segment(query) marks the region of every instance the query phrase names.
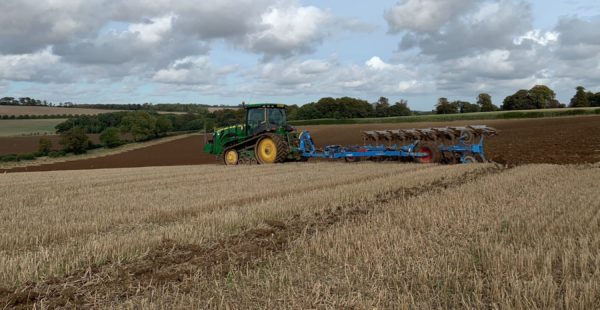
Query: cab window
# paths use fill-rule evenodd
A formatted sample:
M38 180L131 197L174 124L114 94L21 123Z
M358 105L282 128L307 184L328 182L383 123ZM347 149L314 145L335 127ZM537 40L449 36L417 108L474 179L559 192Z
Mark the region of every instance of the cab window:
M259 126L263 123L265 122L265 112L263 108L256 108L254 109L249 109L247 113L247 120L248 126L251 131Z
M280 109L276 108L278 109L269 109L269 123L278 127L286 126L285 125L285 111L284 109Z

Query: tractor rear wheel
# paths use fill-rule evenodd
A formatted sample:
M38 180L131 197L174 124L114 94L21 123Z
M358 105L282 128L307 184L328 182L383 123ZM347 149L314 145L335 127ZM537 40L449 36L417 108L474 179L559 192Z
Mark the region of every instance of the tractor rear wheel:
M227 150L226 150L223 156L223 158L225 165L237 165L239 162L239 153L234 149L229 149Z
M279 135L273 134L266 134L260 139L259 139L255 147L256 158L259 164L264 164L281 163L285 161L289 152L289 148L287 144Z
M438 147L435 143L429 142L419 142L415 149L415 152L427 154L426 156L422 157L415 157L415 161L419 163L439 163L441 160L441 153Z

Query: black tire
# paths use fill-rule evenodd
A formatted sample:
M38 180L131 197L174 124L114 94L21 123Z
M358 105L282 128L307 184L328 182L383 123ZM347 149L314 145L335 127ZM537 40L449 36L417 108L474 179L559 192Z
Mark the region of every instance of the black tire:
M287 142L283 140L281 136L271 133L267 133L262 136L257 142L255 146L255 150L256 158L259 164L282 163L286 160L289 153L289 146ZM267 162L263 160L259 154L259 149L261 142L266 139L271 139L275 146L275 159L271 162Z
M419 142L414 151L417 153L426 153L430 154L426 157L415 157L415 161L418 163L440 163L442 158L441 153L437 144L433 142L429 141L425 141L423 142Z

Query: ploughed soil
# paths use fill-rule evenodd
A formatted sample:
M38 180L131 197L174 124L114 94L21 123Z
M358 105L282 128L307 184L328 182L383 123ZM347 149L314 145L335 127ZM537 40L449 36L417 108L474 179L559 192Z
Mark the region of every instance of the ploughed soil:
M61 148L59 135L38 135L36 136L5 137L0 137L0 156L4 155L13 154L32 153L38 151L39 144L39 140L43 138L49 139L52 143L52 150L58 150ZM89 134L88 136L92 142L96 144L100 143L99 138L99 134Z
M36 166L22 167L5 170L4 171L11 172L40 171L73 170L91 169L114 168L140 167L155 166L191 165L213 163L217 162L215 156L203 152L202 149L204 143L204 139L202 135L194 135L167 142L108 156L68 161ZM0 172L4 172L1 168Z
M459 126L479 124L494 127L500 131L499 135L487 139L485 143L487 158L500 163L513 165L535 163L571 164L600 162L600 116L575 117L511 120L462 121L448 122L422 123L334 125L303 126L299 128L308 130L319 147L330 144L349 145L363 144L361 132L366 130L440 127L447 126ZM215 156L202 152L204 138L200 135L196 135L110 156L11 169L5 171L12 172L90 169L180 165L214 164L219 162ZM0 143L5 144L4 139Z

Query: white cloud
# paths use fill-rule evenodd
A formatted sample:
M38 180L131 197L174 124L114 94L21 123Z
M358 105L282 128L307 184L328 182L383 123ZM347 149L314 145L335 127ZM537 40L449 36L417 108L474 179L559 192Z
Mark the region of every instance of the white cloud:
M48 78L49 70L55 68L61 58L53 54L51 48L47 48L37 53L16 55L0 55L0 80L30 81L37 80L44 80ZM58 76L58 71L54 73Z
M324 73L330 70L332 66L330 62L322 60L308 59L310 60L303 61L299 66L299 71L303 74L317 74Z
M162 69L156 72L153 77L153 80L157 82L169 84L194 85L218 84L220 79L224 76L235 71L236 70L235 66L229 66L218 68L211 64L209 58L205 56L201 56L197 57L187 57L177 60L166 69Z
M559 33L550 31L546 32L543 32L539 29L535 29L527 32L527 33L514 39L514 43L517 45L521 45L528 40L540 45L546 46L557 41L558 39Z
M411 80L407 81L403 81L399 82L398 86L398 90L402 92L410 92L418 89L422 87L423 86L422 83L417 80Z
M260 53L271 54L291 55L309 51L313 48L314 44L320 42L328 34L324 31L326 22L331 20L331 15L314 6L300 7L293 6L289 7L282 7L272 6L261 16L260 31L253 33L247 35L245 41L249 50Z
M172 13L169 15L152 19L146 23L140 23L132 24L128 27L128 31L135 34L139 36L140 40L147 43L156 43L162 40L164 36L170 32L172 28L172 24L175 17Z
M399 96L424 92L432 85L426 76L420 76L417 71L411 70L400 64L387 63L375 55L362 65L347 64L341 63L335 58L325 59L311 59L307 60L295 59L279 60L260 65L252 71L245 73L244 88L238 91L251 93L257 96L300 94L343 96L356 96L364 98L375 98L383 95L392 96Z
M429 55L441 60L464 57L470 55L475 55L485 50L504 49L511 49L514 45L515 38L531 30L531 10L527 4L508 0L492 3L480 0L470 2L470 7L458 13L435 30L431 29L427 31L413 30L407 32L402 38L399 46L401 50L415 50L424 55Z
M453 70L460 71L466 71L477 76L498 77L512 73L515 69L514 65L510 60L511 52L507 50L493 50L474 56L464 57L457 60L453 66Z
M384 16L388 23L391 32L411 31L424 32L434 32L464 11L476 1L473 0L404 0L385 12Z
M386 63L377 56L372 57L372 58L365 62L366 65L371 68L377 70L384 70L389 69L393 67L391 64Z
M590 48L589 42L597 39L593 26L576 21L562 21L555 30L534 29L532 25L532 12L528 3L516 0L435 1L431 0L416 1L408 0L398 4L386 13L390 33L400 33L399 51L394 59L398 62L410 63L415 66L419 77L426 77L430 80L414 79L432 85L431 92L440 92L448 96L470 96L479 91L512 93L517 89L531 87L530 83L550 82L554 79L560 79L561 62L557 58L557 54L586 56L597 55L596 49ZM565 30L579 29L577 37L587 43L569 44L569 49L563 48ZM401 81L401 88L411 87L410 81ZM440 12L441 7L457 5L447 10ZM382 67L386 67L375 60L372 65ZM418 13L418 8L430 11ZM427 19L436 14L436 20Z

